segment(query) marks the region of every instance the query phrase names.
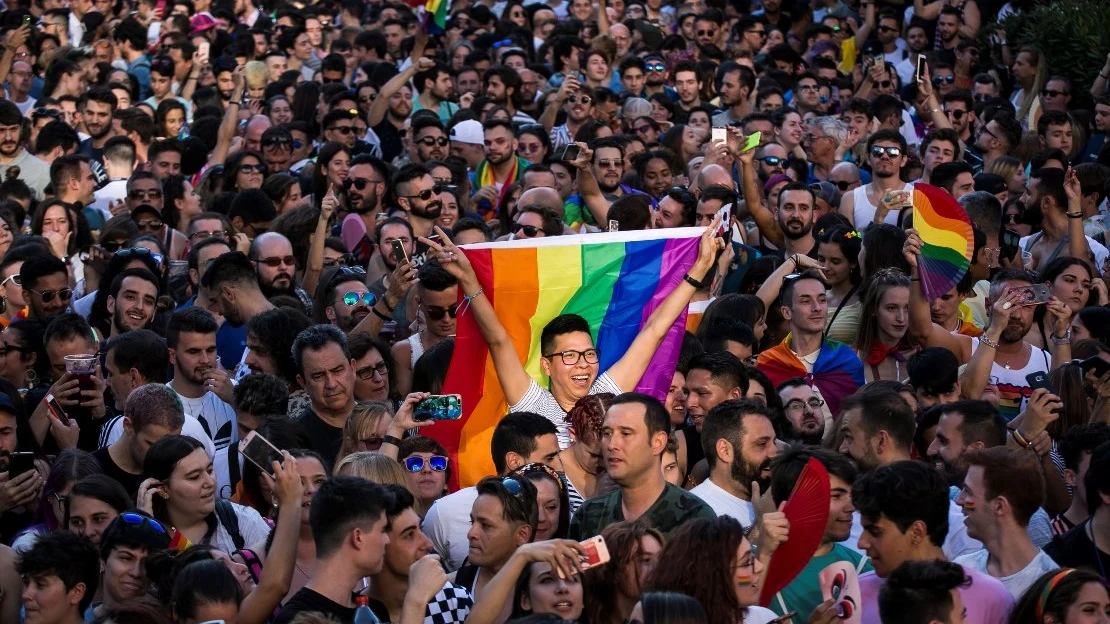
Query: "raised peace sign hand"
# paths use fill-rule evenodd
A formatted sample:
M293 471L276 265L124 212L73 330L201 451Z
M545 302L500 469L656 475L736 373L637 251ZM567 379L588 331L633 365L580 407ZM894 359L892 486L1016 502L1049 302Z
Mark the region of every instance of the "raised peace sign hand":
M442 228L435 226L434 231L438 235L438 239L430 239L426 237L417 238L426 245L434 252L442 267L461 282L466 281L471 285L478 282L473 268L465 254L452 242Z

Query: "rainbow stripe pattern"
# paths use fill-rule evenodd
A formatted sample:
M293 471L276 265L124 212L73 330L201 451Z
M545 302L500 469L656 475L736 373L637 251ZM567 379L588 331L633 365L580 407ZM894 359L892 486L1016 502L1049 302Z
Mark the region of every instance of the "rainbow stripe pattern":
M923 242L919 259L919 271L923 293L928 301L932 301L942 296L957 285L969 268L974 249L974 240L972 226L965 210L950 194L938 187L918 183L913 188L913 224Z
M445 34L449 0L427 0L424 9L423 27L426 33L430 35Z
M541 370L540 335L544 325L560 314L575 313L588 320L600 355L599 371L604 371L620 359L656 307L666 298L696 261L702 228L685 228L553 237L463 246L490 303L511 338L524 368L544 388L548 383ZM452 489L470 485L495 472L490 453L490 444L494 427L508 409L487 346L471 313L464 311L458 316L456 342L443 392L462 394L463 417L456 421L442 421L421 430L444 445L459 469L452 471ZM667 393L682 342L686 312L681 313L655 353L636 390L663 399Z

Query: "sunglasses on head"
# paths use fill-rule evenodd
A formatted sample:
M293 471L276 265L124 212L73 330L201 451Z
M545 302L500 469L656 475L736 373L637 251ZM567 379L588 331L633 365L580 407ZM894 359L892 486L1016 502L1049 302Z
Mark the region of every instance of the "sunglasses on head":
M541 228L534 226L517 223L513 223L510 229L513 234L517 234L523 232L526 237L536 237L542 230Z
M137 257L150 256L155 258L159 263L162 256L153 252L149 249L142 247L132 247L117 251L115 255L123 260L133 256Z
M67 301L71 299L72 295L72 291L69 287L57 290L50 290L40 291L29 289L32 292L39 295L44 303L49 303L53 301L56 296L62 301Z
M436 321L443 320L446 315L450 315L451 318L456 318L458 311L458 304L453 304L447 308L425 308L424 311L426 317L431 320Z
M940 76L932 78L932 84L935 86L939 86L943 84L953 84L955 79L954 75L948 75L944 76Z
M425 460L423 457L415 456L411 456L402 460L407 471L414 473L419 472L424 468ZM428 459L428 464L431 470L438 472L446 471L448 464L448 457L435 455Z
M127 524L134 525L139 525L148 524L158 531L168 536L173 535L165 526L158 521L144 515L132 512L125 512L119 515L120 519Z
M870 151L871 157L880 158L886 156L892 159L900 157L902 154L901 148L896 146L889 146L885 147L881 146L873 146Z
M367 292L361 294L353 291L348 291L343 296L343 303L349 307L353 307L359 304L360 300L366 306L371 308L374 304L376 299L373 293Z
M343 266L336 271L329 280L325 289L331 288L345 281L365 281L366 277L366 270L360 266Z
M417 143L427 146L433 146L437 145L441 147L447 146L449 142L449 139L445 137L435 137L427 136L417 140Z

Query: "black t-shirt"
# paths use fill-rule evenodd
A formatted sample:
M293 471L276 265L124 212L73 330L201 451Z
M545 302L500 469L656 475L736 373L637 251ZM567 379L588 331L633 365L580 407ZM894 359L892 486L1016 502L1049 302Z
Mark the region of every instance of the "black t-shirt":
M287 624L298 614L304 612L318 612L331 617L343 624L353 623L355 612L354 608L341 605L306 587L299 590L283 607L279 615L273 620L273 624Z
M1110 554L1097 549L1087 533L1089 522L1083 522L1061 535L1054 538L1044 549L1045 553L1049 555L1059 566L1071 568L1084 568L1106 577L1104 570L1110 570Z
M93 457L99 463L104 474L120 483L129 494L134 501L137 497L137 493L143 480L141 474L135 474L127 473L118 466L111 457L109 451L109 447L105 447L97 450L92 453Z
M404 150L401 132L389 121L388 116L372 129L379 136L382 158L383 160L388 163L401 154Z
M701 435L696 429L695 424L690 424L678 429L684 433L686 445L686 476L688 477L697 463L706 457L702 446Z
M298 419L310 443L309 448L321 455L327 463L329 471L337 456L342 443L343 429L331 426L318 417L312 409L310 405L302 411Z

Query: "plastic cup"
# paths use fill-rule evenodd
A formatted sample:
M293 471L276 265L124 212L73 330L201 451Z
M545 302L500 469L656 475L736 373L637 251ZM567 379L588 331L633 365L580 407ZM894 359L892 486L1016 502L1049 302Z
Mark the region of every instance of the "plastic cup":
M96 373L96 369L98 362L98 357L94 354L84 354L80 355L68 355L64 357L67 372L77 378L79 382L79 389L82 391L96 391L96 386L92 378Z

